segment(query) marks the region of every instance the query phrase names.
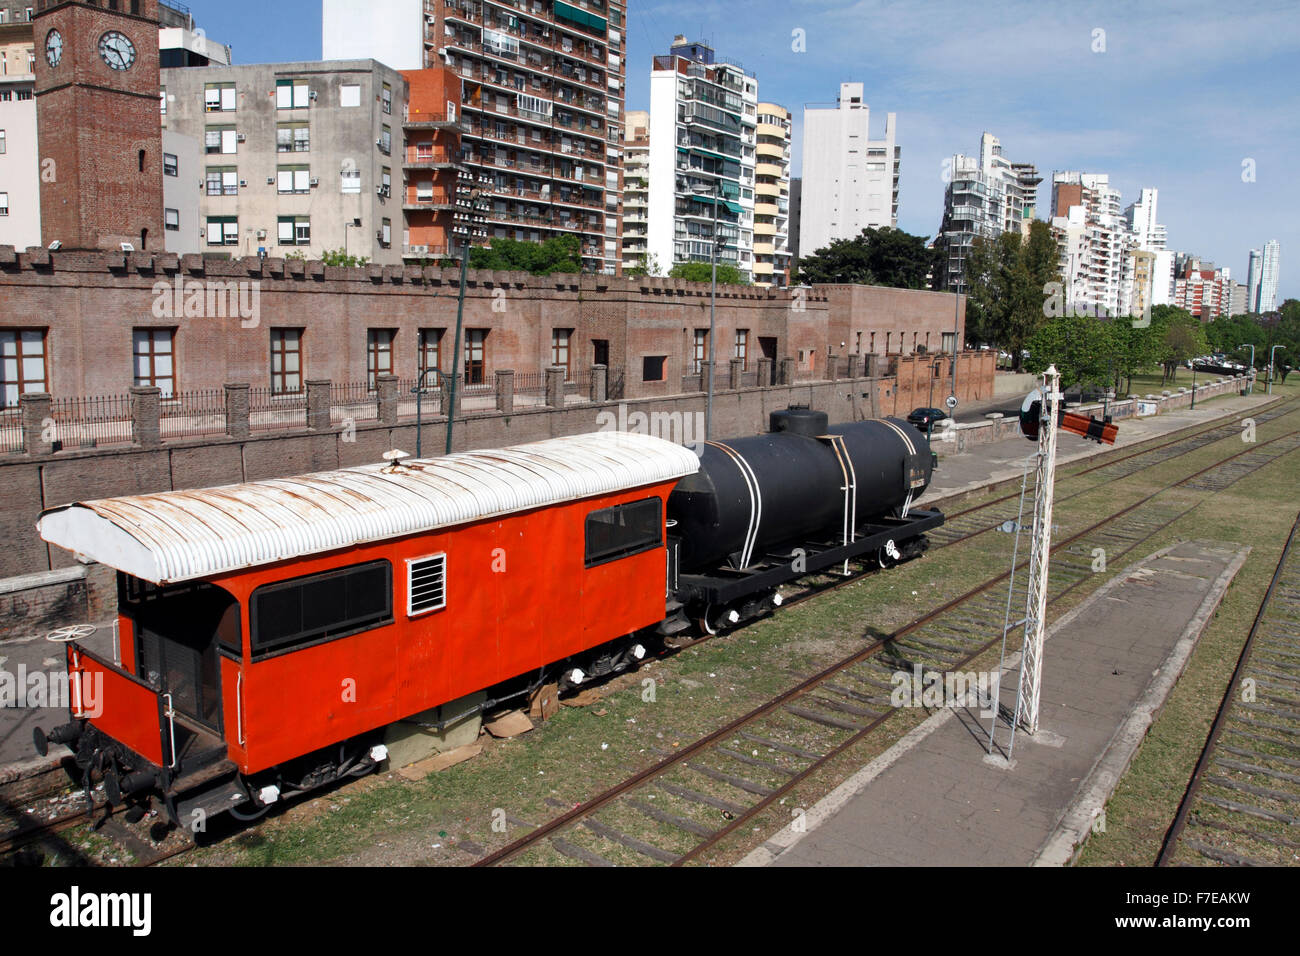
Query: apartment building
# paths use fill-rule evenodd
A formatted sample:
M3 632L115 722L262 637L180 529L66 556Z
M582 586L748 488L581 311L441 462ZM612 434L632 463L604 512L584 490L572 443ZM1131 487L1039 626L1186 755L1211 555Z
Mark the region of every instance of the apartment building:
M12 245L20 249L40 244L41 234L38 143L34 88L35 76L23 60L12 56L15 47L4 44L4 27L0 25L0 53L11 67L16 61L26 73L0 73L0 245Z
M388 0L362 5L344 0L325 0L323 7L323 55L326 61L342 57L377 57L402 69L445 66L460 77L464 122L460 159L485 197L486 236L532 241L570 234L579 236L584 270L616 275L623 259L620 238L624 79L624 3L613 0L515 0ZM424 253L407 250L407 258L419 258Z
M836 104L828 107L808 106L804 112L801 211L799 256L808 256L836 239L852 239L868 227L897 226L901 148L896 141L896 113L888 113L882 140L870 139L870 108L864 101L863 83L842 83Z
M651 76L648 220L648 253L667 269L678 262L710 262L717 237L717 262L735 267L748 282L754 278L755 165L758 117L757 78L738 64L719 60L710 46L677 36L667 55L654 57Z
M1128 230L1120 210L1120 193L1110 187L1108 175L1065 171L1053 173L1052 212L1052 229L1057 238L1060 271L1065 283L1068 302L1075 311L1087 310L1094 314L1117 315L1126 311L1122 290Z
M791 114L785 107L772 103L759 103L756 146L754 228L754 285L783 287L788 286L791 260L789 238L790 208Z
M1162 251L1166 249L1167 239L1167 231L1165 226L1157 222L1158 189L1153 188L1143 188L1137 201L1128 205L1124 211L1124 217L1135 247L1147 251Z
M1251 310L1259 314L1275 311L1277 307L1277 293L1280 259L1280 243L1276 240L1271 240L1264 245L1260 263L1257 296Z
M624 146L623 205L621 240L623 249L623 269L651 268L648 249L649 153L649 111L627 111Z
M944 289L961 292L967 291L965 264L975 239L993 240L1008 230L1027 236L1037 208L1037 187L1042 180L1035 165L1027 163L1013 163L1004 157L998 138L987 132L982 134L978 158L956 153L950 160L949 169L950 178L946 188L944 214L935 245L946 252L946 263L943 276Z
M404 146L408 81L401 73L374 60L165 69L160 72L165 101L164 130L195 138L202 144L204 165L200 182L200 240L203 252L278 256L299 253L313 259L326 250L342 249L376 263L401 263L407 176L432 205L434 178L455 171L454 149L435 153L431 143Z

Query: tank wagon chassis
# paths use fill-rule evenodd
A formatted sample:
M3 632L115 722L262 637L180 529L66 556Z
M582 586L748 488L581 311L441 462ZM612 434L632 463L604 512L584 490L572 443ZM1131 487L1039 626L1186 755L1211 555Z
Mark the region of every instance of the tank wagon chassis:
M924 436L901 420L882 419L829 427L824 413L793 408L773 413L768 434L705 443L697 452L647 436L598 432L501 449L184 492L167 492L80 503L46 511L37 527L47 541L118 569L119 660L108 659L74 642L66 645L72 720L33 738L42 755L52 743L68 745L87 792L101 779L110 808L125 806L127 821L139 821L157 799L171 823L181 827L227 812L243 821L259 817L282 799L372 772L387 759L390 727L413 724L436 731L557 684L561 692L636 667L652 650L741 625L781 606L780 587L810 575L892 567L927 550L925 532L944 523L941 512L910 507L936 466Z

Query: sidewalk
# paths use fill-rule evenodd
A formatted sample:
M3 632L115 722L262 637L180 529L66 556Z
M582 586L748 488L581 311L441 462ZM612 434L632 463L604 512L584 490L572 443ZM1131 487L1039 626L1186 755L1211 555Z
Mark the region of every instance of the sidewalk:
M988 755L989 718L977 706L942 708L807 812L803 834L788 827L746 857L740 865L815 866L914 865L975 866L1065 865L1089 832L1187 661L1201 633L1250 549L1213 543L1185 541L1149 556L1122 572L1051 628L1045 648L1040 730L1034 737L1018 731L1012 761L1005 760L1009 732L1004 720L999 726L994 757ZM1014 708L1017 675L1013 658L1002 676L1002 707Z

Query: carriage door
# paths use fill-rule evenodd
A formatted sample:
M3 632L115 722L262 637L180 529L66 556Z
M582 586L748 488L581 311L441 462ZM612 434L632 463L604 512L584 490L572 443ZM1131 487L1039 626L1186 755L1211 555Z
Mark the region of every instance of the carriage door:
M145 583L138 604L131 608L135 632L138 676L161 692L171 695L172 705L178 713L218 735L222 731L217 645L222 642L239 647L238 605L229 593L211 585L200 583L159 589Z

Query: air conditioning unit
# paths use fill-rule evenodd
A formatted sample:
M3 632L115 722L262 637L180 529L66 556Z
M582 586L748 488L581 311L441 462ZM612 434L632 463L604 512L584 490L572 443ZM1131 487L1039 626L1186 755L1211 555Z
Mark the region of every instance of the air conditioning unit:
M238 185L242 188L247 188L248 184L246 180L240 180Z
M275 177L267 177L266 181L268 185L275 185L276 181Z
M261 240L265 240L267 237L267 231L264 229L258 229L257 232L257 239Z
M237 142L246 142L246 134L242 133L237 133Z
M311 178L309 182L310 187L315 187L319 186L319 178Z
M316 90L312 89L309 92L309 100L314 101L318 99L318 94Z

